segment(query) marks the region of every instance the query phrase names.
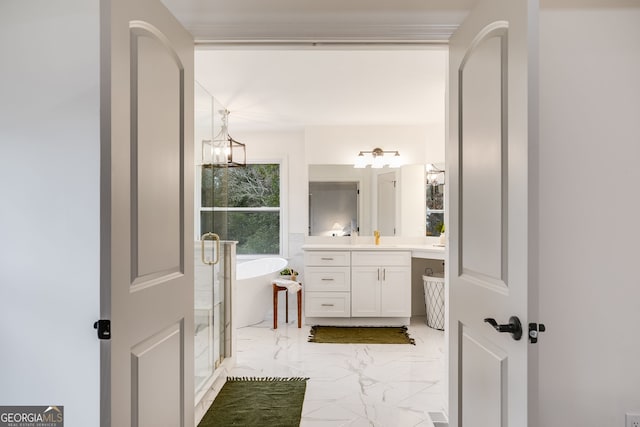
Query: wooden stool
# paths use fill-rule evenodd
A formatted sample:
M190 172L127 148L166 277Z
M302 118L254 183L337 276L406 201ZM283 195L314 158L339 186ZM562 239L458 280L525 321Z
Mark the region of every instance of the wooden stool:
M286 310L285 319L288 324L288 302L289 296L288 288L284 286L281 286L273 282L273 312L274 310L273 320L274 324L273 329L277 329L278 305L278 291L285 291L286 297ZM302 291L300 288L297 292L297 308L298 324L298 328L301 328L301 319L302 297Z

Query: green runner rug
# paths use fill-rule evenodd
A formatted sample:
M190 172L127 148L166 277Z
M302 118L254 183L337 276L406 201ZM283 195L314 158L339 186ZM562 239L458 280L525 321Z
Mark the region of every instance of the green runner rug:
M349 327L327 326L312 326L310 333L309 342L324 343L343 343L366 344L415 344L414 339L410 338L405 327Z
M244 427L259 426L298 427L300 423L303 402L308 378L291 378L229 377L200 423L197 427L216 427L239 426Z

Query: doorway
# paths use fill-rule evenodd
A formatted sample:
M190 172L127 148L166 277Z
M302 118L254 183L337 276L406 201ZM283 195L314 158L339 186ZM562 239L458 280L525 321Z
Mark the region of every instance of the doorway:
M247 158L249 162L289 159L288 205L283 215L287 215L289 251L283 254L295 268L302 268L301 247L313 228L307 209L315 203L309 200L308 181L312 167L320 165L338 165L351 168L359 151L373 147L398 150L408 165L444 163L445 91L447 59L447 47L419 49L412 48L340 49L235 49L215 50L214 46L196 50L196 79L229 109L233 116L233 134L247 144ZM377 226L385 229L384 235L402 238L402 228L397 227L400 191L396 186L398 177L387 169L376 169L384 182L379 202L368 204L359 214L363 219L359 225L372 231L373 217L392 219ZM265 360L271 357L268 353L257 351L250 357ZM377 181L372 177L369 185L377 194ZM296 107L283 113L279 108L284 104ZM445 376L444 362L438 369L439 375ZM340 223L340 233L344 232L345 224ZM323 180L340 181L327 176ZM390 215L377 210L390 210Z

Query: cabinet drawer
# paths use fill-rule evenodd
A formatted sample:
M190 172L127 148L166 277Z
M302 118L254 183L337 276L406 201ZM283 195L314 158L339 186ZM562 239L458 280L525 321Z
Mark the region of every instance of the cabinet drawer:
M309 291L350 291L350 267L305 267L305 288Z
M350 266L350 251L306 251L304 255L305 265L310 266Z
M410 251L354 251L352 254L352 264L355 266L411 266L411 255Z
M350 317L350 309L351 305L350 294L349 292L307 292L305 294L305 316L310 317Z

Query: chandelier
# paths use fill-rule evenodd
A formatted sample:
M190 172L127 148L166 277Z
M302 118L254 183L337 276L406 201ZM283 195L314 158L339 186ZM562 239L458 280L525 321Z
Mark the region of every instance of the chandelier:
M230 136L228 130L228 118L230 113L227 109L219 111L222 123L222 127L219 133L211 140L202 140L202 156L203 166L207 167L242 167L246 166L246 148L245 144L241 143Z

